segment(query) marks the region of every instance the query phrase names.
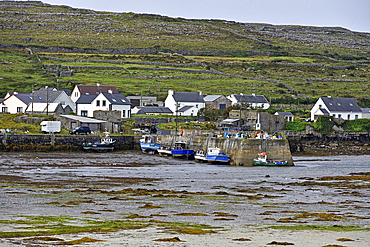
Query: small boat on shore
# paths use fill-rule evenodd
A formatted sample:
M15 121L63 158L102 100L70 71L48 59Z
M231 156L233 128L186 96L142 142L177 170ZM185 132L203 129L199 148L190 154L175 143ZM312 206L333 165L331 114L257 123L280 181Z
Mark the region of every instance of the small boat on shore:
M153 136L149 135L143 135L141 140L140 138L140 146L142 150L143 153L149 153L154 154L160 147L160 145L155 143L154 140Z
M268 154L265 152L259 152L258 155L257 159L254 159L254 165L257 166L287 166L288 162L288 160L276 160L268 159Z
M187 143L183 141L176 141L174 144L173 148L171 148L171 152L172 156L177 157L185 157L188 159L193 157L194 155L194 150L190 149L187 148Z
M170 146L162 145L161 145L159 149L157 151L160 156L171 156L172 154Z
M221 163L228 163L230 162L230 158L221 151L220 148L209 148L207 153L206 155L206 159L208 162Z
M194 159L198 162L205 162L207 161L206 156L206 152L204 150L200 149L199 149L197 150L196 151L194 157Z
M98 142L94 143L83 143L83 149L87 151L91 151L102 152L113 151L116 140L113 140L107 133L106 135L101 137L99 144Z

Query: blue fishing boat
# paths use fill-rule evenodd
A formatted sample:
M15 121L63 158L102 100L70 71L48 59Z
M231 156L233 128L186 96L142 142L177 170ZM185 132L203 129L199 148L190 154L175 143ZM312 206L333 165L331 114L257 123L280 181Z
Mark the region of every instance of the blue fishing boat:
M143 135L141 140L140 138L140 146L142 150L142 152L147 153L149 153L154 154L160 147L160 145L155 143L154 140L153 136L149 135L144 135Z
M187 148L187 143L183 141L176 141L174 144L173 148L171 148L171 150L172 156L177 157L185 157L189 159L189 158L193 157L194 153L194 150L190 149Z
M209 162L229 163L230 161L229 157L223 153L224 152L219 149L221 148L209 148L207 153L206 154L206 160Z

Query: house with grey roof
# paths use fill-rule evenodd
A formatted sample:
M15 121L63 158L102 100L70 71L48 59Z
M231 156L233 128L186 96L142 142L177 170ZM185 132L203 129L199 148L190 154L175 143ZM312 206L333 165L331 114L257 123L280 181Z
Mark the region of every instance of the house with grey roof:
M167 107L143 107L137 106L132 109L132 114L136 114L153 115L173 115L173 112Z
M311 110L311 120L316 121L320 115L328 116L332 116L334 118L346 120L352 120L362 118L363 113L361 109L353 98L334 98L330 96L326 97L320 97Z
M17 94L19 93L15 92L11 94L9 94L10 96L4 99L1 103L1 109L2 113L9 113L13 114L20 113L24 113L29 104L36 103L47 103L45 102L47 101L39 96L34 95L33 97L31 93L23 93Z
M67 95L66 91L62 90L58 90L55 88L51 89L47 88L42 88L32 93L36 96L39 96L43 98L49 103L58 103L64 108L67 106L72 109L72 112L76 112L76 107L75 102L73 102L71 98Z
M231 100L222 95L207 95L205 98L204 96L205 106L210 108L222 110L232 105L232 104Z
M258 108L267 109L271 106L270 105L266 98L262 95L255 95L254 93L251 95L245 95L242 93L238 94L233 94L227 97L232 103L232 105L241 104L248 104L250 108Z
M273 115L279 116L280 115L284 116L284 118L286 121L287 122L294 121L294 114L291 112L277 112Z
M76 109L77 115L88 117L93 117L94 111L121 111L121 118L131 118L131 104L127 98L123 94L113 93L101 93L97 95L82 95L76 102Z
M370 117L370 108L361 108L362 112L362 118L366 118L369 119Z
M169 90L168 95L165 101L165 107L168 107L173 113L175 116L177 112L177 114L183 116L197 116L197 114L200 109L205 107L205 102L202 96L201 92L194 93L182 92L174 92L173 90Z

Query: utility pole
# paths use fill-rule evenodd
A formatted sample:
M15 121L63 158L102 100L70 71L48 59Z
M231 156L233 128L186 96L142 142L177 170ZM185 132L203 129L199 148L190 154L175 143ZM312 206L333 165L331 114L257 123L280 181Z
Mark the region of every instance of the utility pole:
M46 105L47 114L46 114L48 117L48 95L49 97L48 90L49 92L48 87L49 86L46 86L47 94L47 107Z
M34 96L34 86L32 83L32 105L31 109L32 107L31 111L32 109L31 115L33 115L33 110Z

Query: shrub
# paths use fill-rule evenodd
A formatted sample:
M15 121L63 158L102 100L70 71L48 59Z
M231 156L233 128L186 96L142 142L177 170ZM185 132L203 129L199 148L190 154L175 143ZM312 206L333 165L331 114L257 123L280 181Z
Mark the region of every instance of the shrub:
M321 133L328 134L330 134L332 131L332 127L334 126L334 122L332 118L333 117L327 116L319 116L316 122L314 122L313 126L315 130Z

